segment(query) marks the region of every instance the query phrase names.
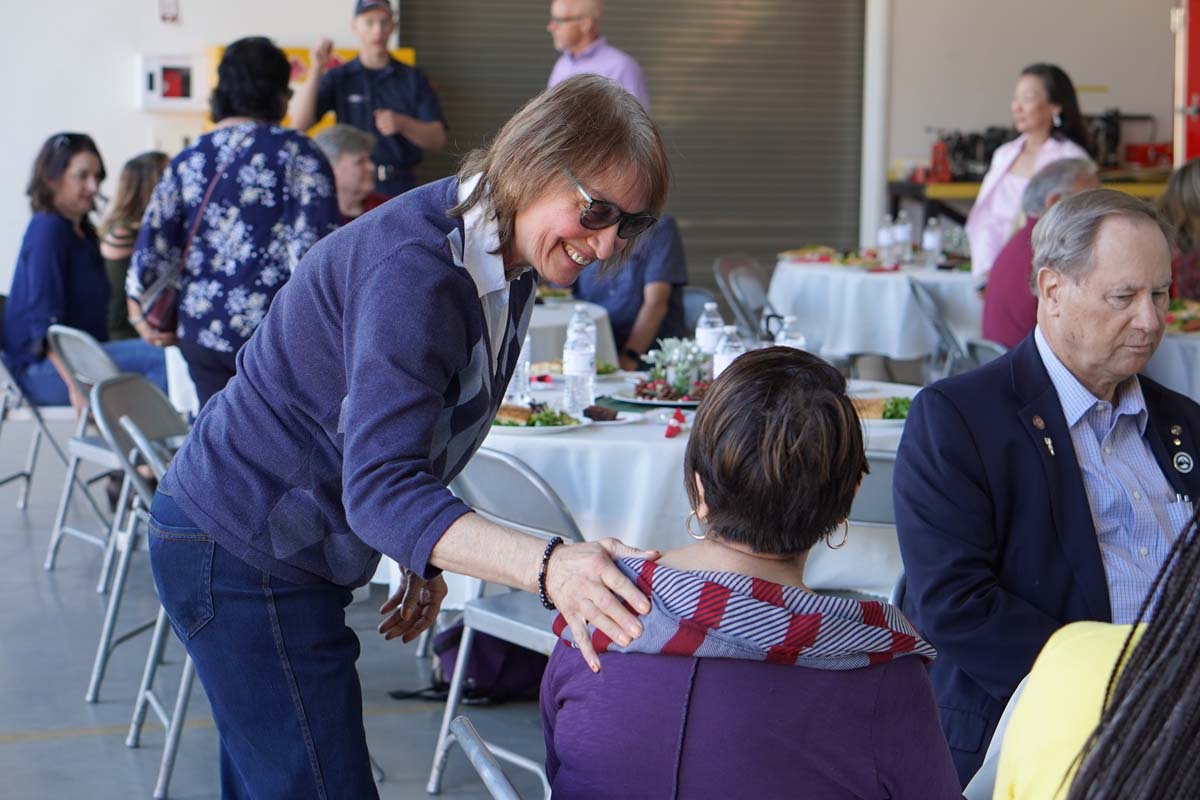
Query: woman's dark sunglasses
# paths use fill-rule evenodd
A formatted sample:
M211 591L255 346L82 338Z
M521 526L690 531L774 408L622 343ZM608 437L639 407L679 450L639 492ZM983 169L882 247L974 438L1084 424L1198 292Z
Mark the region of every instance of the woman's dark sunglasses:
M625 212L617 205L607 201L593 199L577 180L572 178L575 187L587 203L580 215L580 224L585 228L591 230L602 230L616 224L618 237L625 240L631 240L647 230L657 221L656 217L646 212L632 213Z

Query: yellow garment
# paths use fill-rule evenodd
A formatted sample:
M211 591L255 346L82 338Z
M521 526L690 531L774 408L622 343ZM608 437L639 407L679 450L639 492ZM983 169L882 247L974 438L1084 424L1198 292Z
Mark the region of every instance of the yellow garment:
M1063 627L1051 637L1039 655L1009 721L1002 746L992 800L1046 800L1065 797L1076 769L1075 759L1099 721L1109 680L1131 626L1096 622L1079 622ZM1145 627L1140 625L1134 639L1135 646Z

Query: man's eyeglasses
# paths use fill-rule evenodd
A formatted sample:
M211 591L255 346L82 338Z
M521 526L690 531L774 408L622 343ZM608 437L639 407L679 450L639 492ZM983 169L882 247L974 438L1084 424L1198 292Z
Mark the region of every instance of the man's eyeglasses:
M631 240L647 230L658 220L655 216L646 212L628 213L615 204L607 201L593 199L577 180L572 177L573 184L587 204L580 213L580 224L585 228L591 230L602 230L617 224L617 236L622 239Z
M549 23L553 25L560 25L584 19L587 15L573 15L571 16L558 17L552 16L549 19Z

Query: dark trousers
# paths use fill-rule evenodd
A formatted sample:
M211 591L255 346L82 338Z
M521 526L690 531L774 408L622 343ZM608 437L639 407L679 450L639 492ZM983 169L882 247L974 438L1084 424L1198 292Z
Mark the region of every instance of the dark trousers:
M150 558L159 596L174 628L192 658L211 705L220 739L222 798L377 798L363 726L361 689L355 665L361 647L356 635L345 623L345 608L351 601L351 590L328 583L297 584L277 579L245 563L197 529L165 493L155 496L150 523Z
M210 398L222 389L236 373L236 353L226 353L207 348L190 341L181 340L178 346L188 366L189 374L195 386L201 409L205 406Z

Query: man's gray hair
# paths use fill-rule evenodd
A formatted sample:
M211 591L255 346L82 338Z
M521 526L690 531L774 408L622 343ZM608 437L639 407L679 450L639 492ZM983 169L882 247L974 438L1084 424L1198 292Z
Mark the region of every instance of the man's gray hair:
M1022 195L1022 209L1027 217L1039 217L1045 213L1048 199L1055 194L1067 193L1077 181L1085 176L1095 175L1097 171L1096 164L1089 159L1081 158L1055 160L1041 169L1031 178Z
M347 124L336 124L316 134L313 138L314 143L320 148L332 166L344 155L355 155L363 153L371 153L375 146L375 136Z
M1066 197L1054 205L1037 223L1032 231L1033 263L1030 282L1036 293L1036 277L1039 270L1044 267L1069 276L1077 283L1093 266L1093 245L1098 231L1104 220L1110 217L1123 217L1136 221L1147 221L1157 226L1170 248L1174 232L1161 214L1148 203L1119 191L1101 188L1086 191Z

